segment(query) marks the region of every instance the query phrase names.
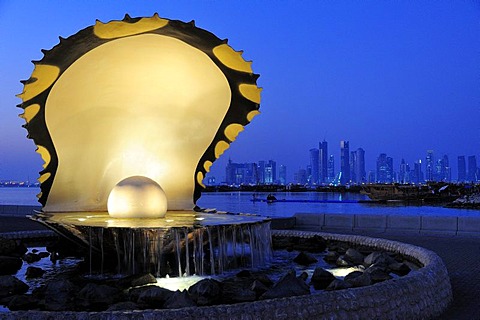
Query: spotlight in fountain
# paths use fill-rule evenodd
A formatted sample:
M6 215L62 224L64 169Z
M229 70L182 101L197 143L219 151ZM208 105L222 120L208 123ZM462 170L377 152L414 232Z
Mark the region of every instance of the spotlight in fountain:
M119 264L127 264L130 273L132 263L148 268L159 257L173 252L183 257L177 259L179 275L190 272L189 260L209 258L211 272L224 269L239 252L253 262L264 253L257 253L259 237L252 234L258 224L268 224L267 219L212 219L192 211L204 187L202 182L211 165L225 151L247 124L259 113L260 93L250 62L244 60L241 52L235 51L223 40L191 23L161 18L156 13L153 17L133 18L127 15L122 21L99 22L65 39L50 50L43 50L44 56L40 61L34 61L35 68L30 78L24 82L24 91L18 96L24 101L18 106L24 109L25 127L45 163L40 174L41 192L38 196L43 208L34 218L67 237L77 239L102 252L117 253ZM123 263L119 257L129 257ZM262 237L271 237L262 231Z

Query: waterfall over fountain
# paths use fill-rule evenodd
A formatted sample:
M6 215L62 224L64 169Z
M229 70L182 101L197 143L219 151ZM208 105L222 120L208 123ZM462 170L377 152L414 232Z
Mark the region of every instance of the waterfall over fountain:
M50 50L44 50L44 57L37 62L30 78L24 82L24 90L20 95L26 128L44 162L43 169L40 173L41 192L38 196L43 209L32 218L48 226L63 236L87 246L91 255L100 256L102 269L106 260L116 261L117 271L123 274L151 272L158 276L218 274L229 268L262 265L269 261L271 254L271 239L268 219L245 215L220 214L199 212L196 203L204 187L203 179L214 163L259 112L260 92L250 63L224 41L191 23L161 18L157 14L146 18L132 18L127 15L122 21L99 22L65 39L60 38L60 43Z

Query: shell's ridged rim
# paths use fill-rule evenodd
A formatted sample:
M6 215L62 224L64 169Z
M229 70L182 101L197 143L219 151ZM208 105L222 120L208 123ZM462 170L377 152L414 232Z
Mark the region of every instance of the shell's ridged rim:
M156 13L152 17L132 18L126 15L123 20L104 23L97 21L95 25L88 27L65 39L61 37L59 43L50 50L42 50L44 57L39 61L33 61L35 67L30 78L22 82L24 86L23 92L17 96L23 101L18 107L23 108L25 112L20 115L25 121L24 127L28 130L28 136L37 146L37 151L41 156L44 162L43 169L40 173L41 192L38 196L40 204L45 205L58 168L58 159L45 119L45 107L48 96L52 88L61 75L78 59L86 53L107 42L126 37L149 33L172 37L182 41L200 50L210 58L224 74L228 81L232 96L230 105L226 115L215 137L204 153L197 165L193 179L195 184L193 202L196 203L204 186L202 181L212 164L229 146L243 129L259 112L260 95L261 89L257 87L256 82L258 75L253 73L250 62L243 59L241 51L236 51L227 44L227 40L221 40L211 33L195 26L193 22L189 23L161 18Z

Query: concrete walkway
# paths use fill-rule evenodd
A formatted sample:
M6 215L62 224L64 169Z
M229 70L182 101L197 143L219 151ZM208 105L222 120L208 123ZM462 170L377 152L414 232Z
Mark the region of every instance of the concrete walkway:
M443 260L448 270L451 281L454 299L453 303L449 309L438 319L443 320L459 319L457 320L472 320L476 319L480 320L480 237L476 237L437 235L427 235L415 233L401 234L396 233L358 232L335 230L334 233L357 234L394 240L419 246L436 252ZM0 233L17 231L46 230L44 226L36 222L27 219L23 217L0 216ZM328 230L320 230L324 232L328 232Z

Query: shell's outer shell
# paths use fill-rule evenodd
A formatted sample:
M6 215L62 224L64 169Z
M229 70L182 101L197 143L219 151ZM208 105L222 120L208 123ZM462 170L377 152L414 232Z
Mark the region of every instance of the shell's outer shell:
M38 150L45 162L44 169L40 172L41 192L38 196L40 204L45 205L58 168L58 158L49 132L46 125L45 114L45 107L48 96L57 79L78 59L88 52L103 44L119 38L149 33L171 37L182 41L204 52L225 75L231 90L231 101L227 112L212 142L207 148L197 165L193 179L195 186L193 195L193 204L198 200L204 187L201 180L205 176L213 162L226 150L237 135L252 119L258 113L261 89L257 87L256 82L258 75L251 72L251 62L244 61L240 52L236 52L227 45L226 40L221 40L208 31L198 28L192 23L186 23L176 20L160 19L156 13L152 18L131 18L127 16L121 21L112 21L105 24L97 21L97 25L88 27L65 39L61 38L59 43L50 50L42 50L44 57L39 61L33 61L35 68L30 78L23 82L25 91L18 95L24 102L17 106L26 110L20 116L26 120L24 126L28 132L28 136L38 146Z

